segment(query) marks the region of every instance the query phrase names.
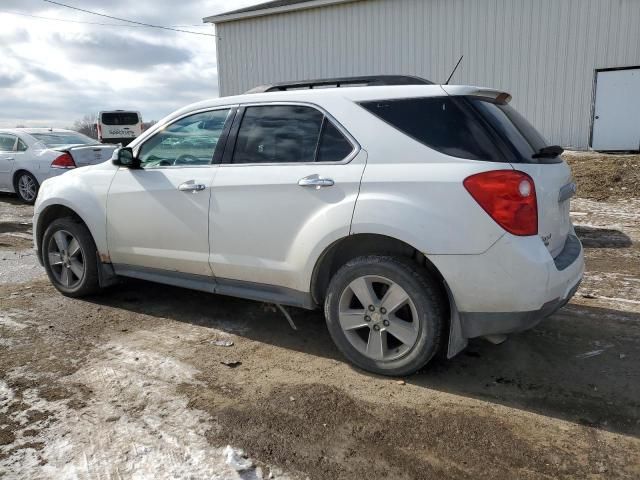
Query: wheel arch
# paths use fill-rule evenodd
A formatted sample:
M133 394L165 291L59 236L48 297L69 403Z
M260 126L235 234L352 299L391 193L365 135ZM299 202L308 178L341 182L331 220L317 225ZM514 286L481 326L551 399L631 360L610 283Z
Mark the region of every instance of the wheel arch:
M319 306L323 303L325 294L330 281L337 270L351 259L361 256L374 255L382 255L397 256L411 259L426 270L441 285L443 297L448 304L444 277L422 252L404 241L386 235L370 233L359 233L344 237L334 242L325 249L316 262L312 274L310 290L313 299Z
M92 235L93 237L93 234L87 222L74 210L67 206L60 204L51 204L39 213L35 227L35 243L40 256L42 256L42 241L47 227L55 220L59 218L71 217L84 224Z
M443 329L443 343L446 347L441 353L450 359L466 347L467 339L462 336L459 321L459 316L453 295L444 277L433 263L417 248L399 239L381 234L363 233L357 233L337 240L327 247L317 260L312 274L310 290L313 302L319 305L323 304L328 285L334 273L343 265L353 258L369 255L381 255L398 256L410 259L423 268L425 272L433 278L440 289L440 293L443 303L446 308Z
M18 193L18 184L17 186L18 179L21 174L26 173L32 176L36 181L38 186L40 186L40 182L35 174L27 169L28 168L20 167L14 171L12 174L12 179L11 184L14 190L14 193Z

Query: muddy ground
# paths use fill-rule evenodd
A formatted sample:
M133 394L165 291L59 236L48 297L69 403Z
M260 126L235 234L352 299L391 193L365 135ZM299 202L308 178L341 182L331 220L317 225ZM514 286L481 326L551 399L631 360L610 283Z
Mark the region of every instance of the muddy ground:
M291 309L297 332L270 305L128 280L99 296L77 301L60 296L48 283L30 250L30 207L20 206L10 196L0 196L0 478L206 478L417 479L478 478L640 478L640 198L599 201L579 197L572 204L572 216L586 248L587 272L584 283L572 303L534 329L495 346L478 339L454 360L435 362L416 375L403 379L382 378L361 372L344 361L331 342L321 314ZM245 450L249 461L236 450L223 450L228 445Z

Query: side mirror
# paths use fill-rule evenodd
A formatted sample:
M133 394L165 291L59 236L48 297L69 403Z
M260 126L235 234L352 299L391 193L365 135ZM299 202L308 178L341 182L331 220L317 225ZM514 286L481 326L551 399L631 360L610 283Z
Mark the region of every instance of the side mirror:
M134 169L140 168L140 164L139 160L135 157L131 148L127 147L121 147L115 151L112 160L113 164L124 167Z

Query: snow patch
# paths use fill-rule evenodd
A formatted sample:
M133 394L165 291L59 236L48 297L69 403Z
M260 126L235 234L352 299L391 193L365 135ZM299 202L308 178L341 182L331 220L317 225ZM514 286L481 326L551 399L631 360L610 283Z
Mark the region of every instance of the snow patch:
M99 354L74 374L63 379L63 383L82 384L92 392L84 407L77 409L69 408L67 400L49 402L37 396L37 390L23 392L23 402L31 409L47 412L51 417L41 426L38 440L46 445L40 452L27 448L14 450L10 456L0 461L0 470L9 472L8 478L118 478L139 479L160 478L183 479L202 478L223 480L262 480L262 470L241 451L228 446L224 449L210 446L205 435L213 426L212 418L205 412L189 408L188 398L177 391L179 384L197 385L197 369L178 360L143 348L145 333L140 331L139 338L134 334L106 345ZM3 397L13 395L6 383L0 383L0 408L4 407ZM27 413L23 411L14 413L12 420L21 424Z
M0 314L0 328L5 328L13 330L21 330L27 327L27 325L16 321L12 318L5 314Z
M12 389L8 385L4 380L0 380L0 413L7 413L9 406L14 402L15 395Z

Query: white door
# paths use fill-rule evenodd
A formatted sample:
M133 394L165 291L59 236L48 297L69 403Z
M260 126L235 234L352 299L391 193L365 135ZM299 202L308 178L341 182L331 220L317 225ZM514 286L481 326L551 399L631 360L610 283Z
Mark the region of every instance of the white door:
M210 228L212 239L211 265L218 280L229 279L303 290L304 286L299 285L301 270L308 260L308 253L330 233L338 231L345 237L348 233L366 157L364 152L358 154L357 143L320 111L309 105L273 105L265 106L248 106L242 117L232 158L226 158L214 180L210 213ZM240 122L241 111L236 118Z
M108 194L107 207L107 233L110 258L116 267L143 267L190 274L212 276L208 260L209 250L208 215L211 187L217 168L212 162L217 146L229 117L229 109L197 113L178 120L145 141L135 152L141 163L141 169L120 168L114 178Z
M14 135L4 133L0 133L0 189L7 189L12 190L12 186L11 184L13 171L15 163L15 152L17 137Z
M593 124L592 149L597 150L606 150L619 151L640 149L640 68L632 69L601 71L596 73L596 93Z

